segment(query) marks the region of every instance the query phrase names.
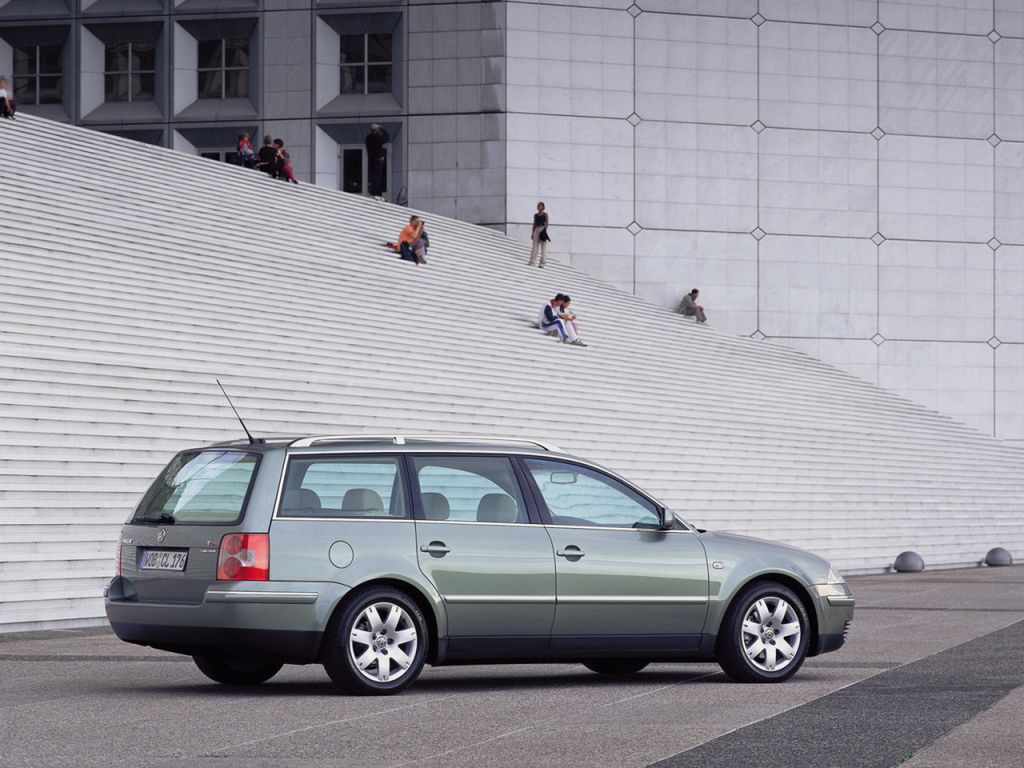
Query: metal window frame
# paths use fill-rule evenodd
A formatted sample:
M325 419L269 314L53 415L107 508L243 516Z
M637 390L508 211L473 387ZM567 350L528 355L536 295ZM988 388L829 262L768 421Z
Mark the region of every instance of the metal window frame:
M359 32L361 33L351 33L339 34L339 38L361 35L363 39L363 57L361 62L340 62L338 69L342 71L347 68L361 68L363 72L363 90L361 95L366 96L372 94L369 90L369 68L388 66L394 71L394 39L395 35L391 32L386 33L391 40L391 56L388 61L369 62L369 50L368 39L370 34L378 35L383 33Z
M110 103L135 103L132 92L131 83L134 75L156 75L158 70L155 67L156 55L156 44L152 42L154 53L154 69L134 69L132 66L132 57L134 48L138 43L132 41L128 41L128 57L127 55L128 67L124 70L112 70L108 71L104 65L104 78L111 76L117 76L128 75L128 97L126 101L116 100ZM142 101L156 101L157 96L154 79L154 91L152 99L145 99ZM104 81L104 91L107 85ZM109 47L110 43L104 46Z

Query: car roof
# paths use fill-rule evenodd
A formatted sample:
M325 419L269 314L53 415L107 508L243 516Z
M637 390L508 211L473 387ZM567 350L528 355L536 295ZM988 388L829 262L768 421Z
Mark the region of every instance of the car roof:
M219 448L232 448L262 452L284 449L294 453L350 452L355 453L370 451L376 452L427 453L441 451L468 451L494 453L514 453L518 455L560 456L569 457L563 450L545 441L522 438L504 438L484 436L449 435L402 435L354 434L348 435L287 436L258 438L253 442L243 438L214 444L206 447Z

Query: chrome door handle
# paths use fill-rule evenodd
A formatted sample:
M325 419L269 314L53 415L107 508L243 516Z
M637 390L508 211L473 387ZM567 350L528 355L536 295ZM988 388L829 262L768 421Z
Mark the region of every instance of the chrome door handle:
M564 549L558 550L556 554L561 557L570 558L581 558L585 556L585 553L575 545L570 545Z
M420 546L420 551L435 556L443 556L452 551L445 544L444 542L438 541L433 541L428 544Z

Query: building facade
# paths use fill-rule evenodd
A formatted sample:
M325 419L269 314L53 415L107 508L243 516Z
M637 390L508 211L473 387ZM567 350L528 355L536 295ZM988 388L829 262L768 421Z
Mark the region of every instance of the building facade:
M299 178L360 194L367 185L363 139L372 120L389 131L388 194L407 197L411 205L527 237L535 203L543 199L551 216L553 253L604 279L668 306L697 286L715 327L794 346L1005 440L1024 442L1024 10L1018 0L555 0L544 2L285 0L0 0L0 73L11 73L22 109L218 159L228 159L240 131L283 137Z

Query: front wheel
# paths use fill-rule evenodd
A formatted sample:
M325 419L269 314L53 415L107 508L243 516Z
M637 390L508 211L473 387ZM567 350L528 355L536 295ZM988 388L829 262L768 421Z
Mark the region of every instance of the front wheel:
M231 685L255 685L263 683L271 678L282 668L284 664L257 659L251 659L215 656L195 655L193 659L195 664L202 673L215 682Z
M716 649L717 660L727 675L736 681L750 683L782 682L793 676L806 658L810 632L810 621L803 603L790 588L776 582L759 582L750 585L737 596L726 612L719 631Z
M426 622L418 606L405 593L389 588L373 588L357 595L333 618L326 634L323 661L324 668L335 683L347 692L362 695L386 695L398 693L414 681L423 668L429 639Z
M630 659L602 659L584 662L584 666L588 669L599 674L611 676L623 676L637 673L649 665L647 661Z

